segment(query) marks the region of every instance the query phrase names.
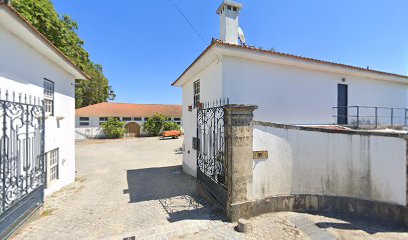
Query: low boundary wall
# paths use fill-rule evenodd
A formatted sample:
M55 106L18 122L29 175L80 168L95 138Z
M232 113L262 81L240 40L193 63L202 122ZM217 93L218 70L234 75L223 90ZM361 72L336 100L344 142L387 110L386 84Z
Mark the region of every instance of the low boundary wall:
M226 138L227 146L226 153L228 196L226 212L229 220L236 221L240 218L247 218L268 212L283 211L333 211L364 215L386 220L392 220L408 226L407 195L407 135L390 133L363 131L351 131L310 127L302 127L253 121L253 113L257 107L253 105L227 105L226 110Z

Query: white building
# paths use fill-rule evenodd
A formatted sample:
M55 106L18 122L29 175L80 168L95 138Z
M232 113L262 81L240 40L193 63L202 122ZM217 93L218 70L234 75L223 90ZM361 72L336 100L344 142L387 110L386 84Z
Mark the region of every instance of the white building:
M127 136L131 136L135 137L147 135L149 133L144 132L142 127L145 122L156 113L164 115L168 121L171 121L181 125L182 109L181 105L148 104L113 103L104 102L81 108L76 110L76 118L75 122L76 126L76 139L101 138L105 137L102 129L100 125L108 120L109 117L115 117L126 123L125 128L127 131Z
M15 10L7 4L0 1L0 86L1 94L0 99L6 100L6 92L10 101L28 103L44 99L46 116L45 122L44 151L46 155L46 184L45 195L48 195L75 181L75 139L74 134L75 124L75 79L87 79L86 75L78 68L49 41ZM13 148L9 154L15 154Z
M254 104L260 106L255 112L254 120L297 125L315 125L368 123L382 125L406 125L406 120L408 89L408 77L400 75L329 62L261 49L240 44L239 35L243 39L239 26L239 13L242 8L241 4L225 1L216 12L220 17L221 29L220 40L214 40L207 48L185 71L172 85L177 87L181 87L183 91L183 127L185 134L183 160L183 169L189 174L196 176L196 152L192 147L192 138L196 136L197 108L200 102L212 101L229 97L230 104ZM363 106L374 107L365 109ZM189 110L190 105L194 110ZM340 107L338 111L335 107Z

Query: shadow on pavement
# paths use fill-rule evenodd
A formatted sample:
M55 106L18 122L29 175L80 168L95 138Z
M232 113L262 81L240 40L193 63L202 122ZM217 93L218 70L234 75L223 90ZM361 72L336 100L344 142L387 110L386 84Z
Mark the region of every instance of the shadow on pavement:
M313 214L331 218L337 219L342 221L342 223L334 222L319 222L315 225L320 228L330 228L346 230L360 230L364 231L369 234L373 234L383 232L408 232L408 227L400 225L400 224L393 222L376 219L371 218L364 216L358 216L350 214L335 213L327 212L320 212L316 213L311 213Z
M149 168L145 169L127 170L127 176L128 188L122 192L129 195L130 200L129 203L134 203L147 201L158 200L169 216L167 220L173 222L190 219L205 220L224 220L222 212L213 205L201 198L196 191L196 184L195 179L187 175L182 172L181 166L170 166L172 167Z

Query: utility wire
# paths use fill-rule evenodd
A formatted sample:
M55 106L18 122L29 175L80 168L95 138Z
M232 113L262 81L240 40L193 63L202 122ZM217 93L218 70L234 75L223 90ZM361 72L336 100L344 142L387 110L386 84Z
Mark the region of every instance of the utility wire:
M183 12L172 0L168 0L169 3L174 6L177 10L183 17L188 23L190 26L196 33L206 46L208 44L207 42L194 25ZM215 51L212 50L214 49L210 49L216 56L220 62L221 61L222 61L221 59Z

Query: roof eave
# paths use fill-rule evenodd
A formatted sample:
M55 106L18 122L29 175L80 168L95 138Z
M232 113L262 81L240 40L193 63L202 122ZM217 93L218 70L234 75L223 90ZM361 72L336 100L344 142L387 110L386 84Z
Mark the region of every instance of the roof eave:
M0 7L6 10L12 16L16 19L28 29L31 33L39 38L45 45L49 46L52 51L56 54L77 73L75 77L76 80L80 79L82 80L86 79L90 79L90 77L86 74L75 64L63 53L49 40L41 33L17 11L17 10L1 1L0 2Z

